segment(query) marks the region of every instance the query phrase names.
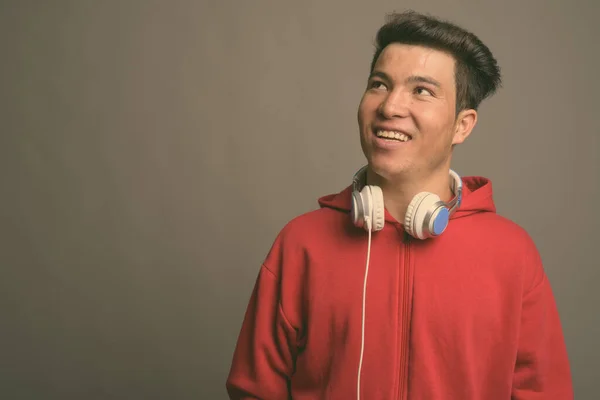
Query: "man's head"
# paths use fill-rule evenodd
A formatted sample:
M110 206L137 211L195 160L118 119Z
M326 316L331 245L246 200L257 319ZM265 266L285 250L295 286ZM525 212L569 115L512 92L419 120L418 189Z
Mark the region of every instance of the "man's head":
M501 83L499 67L489 49L473 34L451 23L413 12L390 15L388 22L378 31L376 38L376 50L373 58L367 87L360 104L358 114L362 148L373 170L384 178L391 179L395 176L408 172L425 175L448 169L453 146L463 142L471 132L477 121L477 109L483 100L494 93Z

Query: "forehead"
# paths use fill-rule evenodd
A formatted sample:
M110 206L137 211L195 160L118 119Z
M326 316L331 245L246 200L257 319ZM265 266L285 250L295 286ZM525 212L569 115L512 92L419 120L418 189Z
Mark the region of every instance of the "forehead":
M385 73L395 80L403 80L406 76L415 75L427 75L446 85L449 84L453 87L455 72L455 59L449 53L439 50L417 45L412 45L397 43L392 43L384 48L377 61L374 67L374 71L381 71Z

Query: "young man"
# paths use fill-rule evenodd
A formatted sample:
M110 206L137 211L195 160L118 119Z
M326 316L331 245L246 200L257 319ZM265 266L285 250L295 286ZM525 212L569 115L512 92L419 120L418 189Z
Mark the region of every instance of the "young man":
M368 163L343 192L319 198L320 209L292 219L280 232L262 266L246 312L226 386L231 399L458 399L462 400L573 399L569 364L556 305L536 247L524 229L495 213L490 181L482 177L458 177L450 168L453 146L464 142L477 122L477 109L481 101L492 94L500 84L500 72L492 53L472 34L448 22L411 12L394 15L379 31L369 80L358 110L361 145Z

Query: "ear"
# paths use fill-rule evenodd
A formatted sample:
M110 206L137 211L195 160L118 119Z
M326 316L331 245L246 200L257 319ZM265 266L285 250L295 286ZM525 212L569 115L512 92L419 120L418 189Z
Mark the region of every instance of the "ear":
M452 143L454 145L463 143L471 133L476 124L477 120L477 111L473 109L467 109L461 111L458 115L456 119L455 127L454 132Z

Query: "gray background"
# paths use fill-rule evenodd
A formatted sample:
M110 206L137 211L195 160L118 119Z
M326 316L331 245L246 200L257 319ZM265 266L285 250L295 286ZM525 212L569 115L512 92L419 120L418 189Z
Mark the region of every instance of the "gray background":
M592 1L334 1L71 1L2 1L0 7L0 130L0 398L11 399L223 399L225 379L246 304L259 267L276 234L291 217L316 208L316 197L343 189L362 162L355 112L366 81L374 36L386 12L411 8L448 18L477 33L492 49L502 66L505 84L497 95L483 104L474 134L456 151L453 167L463 175L483 175L492 179L499 212L525 227L537 243L555 291L568 345L577 399L595 399L600 375L600 338L597 237L600 170L598 109L599 81L599 3Z

